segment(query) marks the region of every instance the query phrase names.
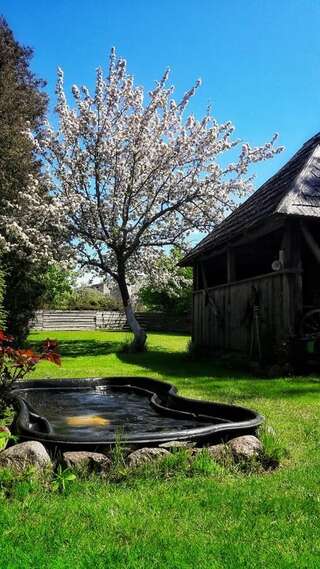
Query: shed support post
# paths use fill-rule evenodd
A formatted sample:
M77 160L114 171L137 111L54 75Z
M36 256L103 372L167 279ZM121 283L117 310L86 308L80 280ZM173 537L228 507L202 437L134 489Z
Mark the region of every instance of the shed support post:
M294 220L287 220L284 229L284 233L281 245L281 249L284 253L283 258L284 265L283 269L292 269L301 270L302 266L301 255L301 234L299 224Z
M193 291L195 291L199 289L199 275L198 264L194 264L193 267Z
M287 282L288 286L284 287L284 306L287 313L284 316L288 323L289 329L291 333L295 333L303 313L303 287L302 270L301 247L301 232L299 222L294 219L288 219L285 224L284 233L281 245L281 250L283 250L283 269L293 269L297 271L295 278ZM289 279L285 275L284 278Z
M227 281L228 283L236 281L236 276L235 257L235 253L234 249L228 247L227 252Z

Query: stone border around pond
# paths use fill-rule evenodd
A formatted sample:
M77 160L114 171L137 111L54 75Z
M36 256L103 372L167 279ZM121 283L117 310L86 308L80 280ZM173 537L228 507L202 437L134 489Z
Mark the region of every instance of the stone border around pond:
M53 461L44 445L37 441L27 441L12 446L0 452L0 470L7 468L18 474L24 473L31 467L41 475L52 472L58 467L71 469L82 474L95 473L106 477L113 467L112 453L107 454L85 451L76 451L64 452ZM133 469L169 456L184 448L192 459L205 450L216 463L225 463L227 457L231 458L235 463L248 462L259 459L263 454L263 447L261 441L253 435L247 435L232 439L225 444L219 444L206 447L196 447L193 443L177 441L166 443L159 447L153 448L147 447L132 451L128 449L121 450L124 454L124 466L128 468Z

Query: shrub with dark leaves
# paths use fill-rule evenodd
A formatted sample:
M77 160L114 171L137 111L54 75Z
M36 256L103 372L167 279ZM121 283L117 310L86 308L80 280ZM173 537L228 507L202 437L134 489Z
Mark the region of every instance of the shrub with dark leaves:
M33 371L40 360L46 360L59 365L61 364L60 357L57 351L57 342L48 339L43 342L43 352L40 354L35 352L31 349L18 349L14 347L14 338L0 330L0 409L5 407L8 401L13 382L24 379L25 375Z

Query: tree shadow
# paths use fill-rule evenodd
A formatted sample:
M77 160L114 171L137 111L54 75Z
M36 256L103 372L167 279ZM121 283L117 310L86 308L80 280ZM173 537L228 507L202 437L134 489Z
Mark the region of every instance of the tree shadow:
M187 377L208 377L235 378L239 379L248 377L248 371L240 368L240 366L235 367L219 361L215 360L211 357L200 357L198 358L190 357L187 352L172 352L158 348L149 348L147 352L139 353L123 352L119 351L116 355L121 362L129 364L142 366L151 371L156 372L164 376L168 375L182 378Z
M315 375L306 377L298 376L271 379L266 377L258 377L249 372L245 367L235 366L220 360L216 360L212 357L191 358L186 352L171 352L155 349L142 354L116 353L121 362L140 366L146 369L146 375L149 371L158 373L165 379L173 380L177 388L193 392L201 392L202 397L212 399L215 395L231 403L238 399L247 400L263 398L271 399L292 398L301 396L320 395L320 377Z
M123 341L114 341L109 340L97 341L93 339L76 339L60 340L59 345L59 351L62 358L68 358L106 356L113 354L124 364L128 364L128 375L132 375L131 366L139 368L137 375L148 374L149 372L159 374L163 379L174 383L178 389L198 395L200 393L203 398L211 399L218 398L230 402L238 400L249 401L253 399L265 398L269 399L294 398L313 395L320 395L320 377L316 375L303 377L299 376L295 377L272 379L254 376L245 367L211 357L192 357L186 352L172 352L156 347L150 347L148 351L141 353L122 352ZM40 352L42 348L42 341L33 341L31 344L33 348Z
M97 341L93 339L76 339L72 340L59 340L58 346L58 350L62 358L66 357L71 358L75 358L81 356L85 356L89 357L107 355L118 352L121 348L124 342L108 341ZM41 352L42 350L42 341L32 341L31 345L36 351Z

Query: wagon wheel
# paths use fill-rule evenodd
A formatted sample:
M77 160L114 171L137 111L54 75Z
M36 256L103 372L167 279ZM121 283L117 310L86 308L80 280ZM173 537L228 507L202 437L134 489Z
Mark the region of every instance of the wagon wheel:
M300 326L300 336L320 336L320 309L314 309L305 314L301 321Z

